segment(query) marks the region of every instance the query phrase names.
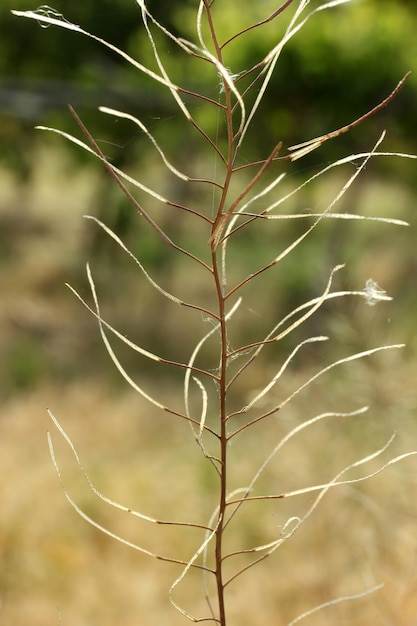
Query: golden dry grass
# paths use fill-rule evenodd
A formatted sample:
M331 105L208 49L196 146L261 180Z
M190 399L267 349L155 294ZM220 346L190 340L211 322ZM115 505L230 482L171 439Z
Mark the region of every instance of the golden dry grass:
M178 567L157 562L113 541L83 521L69 506L62 491L47 451L46 431L51 428L45 409L49 405L71 436L94 483L107 496L152 516L205 522L214 504L215 481L199 459L187 427L150 409L131 392L117 393L87 381L62 388L46 387L2 404L0 425L1 495L1 623L8 626L67 624L109 626L113 624L181 624L186 622L168 605L167 590L180 571ZM329 493L311 520L271 558L241 577L230 589L230 624L285 624L301 612L336 595L350 595L382 582L386 585L374 595L328 609L304 621L310 625L336 624L412 626L417 616L416 460L410 459L368 482ZM391 454L415 447L414 403L412 393L413 374L403 365L401 375L382 386L377 372L365 368L351 379L345 376L341 385L359 383L359 394L370 397L383 388L393 400L354 424L348 421L318 425L289 444L263 480L261 492L267 489L274 493L331 478L345 464L383 444L396 421L401 435ZM113 512L89 491L66 445L51 427L66 484L77 503L96 520L129 539L158 552L183 557L190 556L200 533L142 524L126 514ZM310 496L259 506L251 503L230 532L231 546L271 539L290 515L301 515L311 500ZM266 423L264 430L240 438L232 452L236 473L245 485L251 466L269 450L273 442L299 420L315 413L309 397L296 408ZM200 577L192 574L175 596L198 614L205 613ZM394 359L389 365L399 369L402 359ZM335 396L341 392L335 382Z

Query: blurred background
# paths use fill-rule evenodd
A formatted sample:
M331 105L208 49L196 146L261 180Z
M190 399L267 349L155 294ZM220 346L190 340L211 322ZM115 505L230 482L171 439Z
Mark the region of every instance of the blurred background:
M187 463L192 462L182 436L173 428L171 435L179 452L172 454L172 442L155 441L155 425L161 419L128 390L106 355L94 320L64 284L69 283L90 300L85 265L91 263L105 316L123 333L166 358L187 359L201 332L200 320L185 323L181 312L172 311L141 279L135 266L85 214L97 216L114 230L162 285L174 293L191 293L202 303L208 295L200 277L146 230L137 215L98 161L63 138L33 128L39 124L83 136L67 109L72 104L111 162L180 203L197 207L211 198L169 178L152 146L133 124L98 112L101 105L135 114L145 123L180 169L210 178L214 162L201 148L199 137L188 129L169 94L103 46L81 35L12 16L10 9L37 9L39 2L3 0L0 7L0 484L3 504L0 516L0 623L17 625L138 623L178 623L167 607L165 578L151 565L98 535L68 508L50 461L44 433L50 427L45 408L49 405L69 427L103 488L153 506L165 503L166 491L153 471L179 469L180 490L193 501L201 496L199 482L188 485ZM386 434L398 429L398 451L415 448L416 306L416 161L383 157L372 160L341 204L340 211L408 220L411 228L332 221L311 237L274 277L274 284L259 281L237 325L235 343L256 337L276 319L323 290L332 266L347 263L335 282L340 289L361 289L371 277L395 300L375 307L345 300L324 309L297 339L316 333L331 335L329 345L296 361L281 393L328 360L384 343L407 343L404 351L358 366L352 374L338 374L303 398L288 418L288 426L313 405L322 411L345 396L373 406L374 424L345 433L323 431L295 449L302 460L293 480L316 473L326 440L332 450L323 470L333 467L336 441L354 457L371 442L378 446ZM241 157L242 162L264 158L280 138L284 149L349 123L385 99L408 70L414 72L394 101L365 123L299 161L279 165L287 174L282 190L286 193L329 163L348 154L371 150L384 129L388 131L381 150L417 154L417 16L415 3L404 0L364 0L317 14L285 48ZM357 538L358 554L372 562L372 576L380 570L390 582L376 614L362 608L351 623L416 624L416 556L415 466L411 461L369 495L360 494L379 532ZM53 10L153 67L137 3L124 0L55 1ZM275 254L277 244L294 239L303 227L289 223L242 235L232 257L241 277ZM257 613L260 623L284 624L297 614L297 590L285 584L275 592L276 568L267 575L252 579L242 597L273 596ZM252 66L270 49L288 21L285 12L281 19L247 35L244 44L231 44L226 60L233 73ZM216 78L160 39L173 81L217 99ZM223 39L276 9L272 0L261 0L242 11L241 2L216 0L214 12ZM196 2L189 0L151 1L148 9L169 29L193 40ZM119 349L129 372L176 404L180 400L178 374L154 372L133 353ZM322 209L342 187L349 169L320 179L299 194L288 210ZM310 566L294 585L304 589L300 610L323 601L334 589L334 575ZM156 216L184 247L195 245L196 232L182 214L164 210ZM328 526L340 529L340 547L349 509L329 508L312 547L306 537L304 550L323 550ZM69 461L69 481L91 513L100 516ZM218 118L198 102L194 113L213 137L218 131ZM252 390L261 385L265 371L274 370L274 354L253 373ZM334 565L356 582L357 563ZM236 620L243 626L249 610L236 598ZM285 572L298 560L282 556ZM163 447L155 470L156 442ZM395 511L384 518L376 506ZM328 623L345 623L341 612ZM214 485L205 478L208 498ZM240 386L236 396L250 392Z

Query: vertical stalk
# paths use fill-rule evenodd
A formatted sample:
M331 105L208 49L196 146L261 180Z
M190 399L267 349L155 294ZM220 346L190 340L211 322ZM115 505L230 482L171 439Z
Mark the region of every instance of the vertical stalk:
M219 614L219 622L221 626L226 626L226 615L222 566L223 562L223 538L226 506L227 484L227 441L226 422L227 414L226 404L227 382L227 325L225 311L225 302L223 284L224 277L222 277L218 265L217 249L220 235L224 227L224 208L233 172L233 128L231 95L230 90L225 83L226 113L226 124L228 139L228 151L227 166L220 200L216 217L213 224L211 241L212 261L213 274L217 299L220 324L221 341L219 371L219 408L220 430L220 456L221 462L219 504L219 516L215 546L215 567ZM217 50L220 62L222 56L219 47Z
M219 371L219 408L220 430L220 457L221 463L220 474L219 515L215 545L215 569L219 614L219 626L226 626L226 614L223 577L223 536L224 532L227 490L227 433L226 429L227 415L226 399L227 389L227 325L225 312L224 279L218 265L217 248L228 217L224 209L233 173L234 153L233 110L230 86L223 80L225 98L225 123L227 135L227 151L226 168L221 196L212 226L210 242L211 250L213 274L217 299L220 325L221 341ZM218 61L223 65L222 49L218 41L210 9L211 5L208 0L203 0L212 39Z
M219 613L219 622L221 626L226 626L226 615L224 597L224 590L222 564L223 562L223 535L225 518L227 485L227 440L226 423L227 411L226 404L227 382L226 378L227 366L227 333L225 309L225 301L222 290L222 282L219 273L216 250L212 248L212 262L215 285L218 301L221 338L221 344L219 370L219 407L220 429L220 458L221 462L220 473L219 516L215 545L215 568Z

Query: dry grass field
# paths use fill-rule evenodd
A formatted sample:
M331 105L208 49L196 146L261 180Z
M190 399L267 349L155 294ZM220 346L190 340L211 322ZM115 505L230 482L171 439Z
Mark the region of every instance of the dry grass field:
M200 536L190 531L168 531L162 527L144 524L123 513L114 512L91 493L69 451L47 418L46 406L51 407L69 433L92 480L105 495L151 516L205 522L214 504L214 483L200 462L187 427L168 423L129 392L113 392L91 381L61 387L52 385L11 399L2 405L0 427L1 489L1 625L96 624L180 624L185 622L168 604L167 591L180 568L155 561L115 542L87 524L68 505L49 457L45 432L51 429L65 483L73 498L89 515L118 534L158 552L183 557L190 556ZM417 619L417 521L415 460L409 459L365 483L337 489L327 496L313 517L281 550L237 581L230 594L232 624L285 624L305 610L336 595L351 595L384 582L384 587L369 597L335 606L305 620L309 624L382 624L411 626ZM411 449L416 441L415 402L408 390L413 386L413 374L398 362L391 363L401 373L400 381L384 389L386 396L401 392L401 402L394 408L379 407L357 423L330 424L313 427L310 433L287 445L261 486L274 492L310 485L332 476L350 461L381 446L392 427L399 429L398 440L389 454ZM247 514L237 519L230 541L235 544L271 538L288 517L301 514L308 507L310 496L260 507L253 504ZM301 418L294 410L285 417L273 419L255 441L242 442L242 450L236 453L236 470L243 483L254 461L261 458L273 441ZM177 593L188 609L202 612L201 577L191 574ZM367 380L358 381L363 394L382 391L374 373L367 371ZM310 401L298 408L301 415L312 414Z

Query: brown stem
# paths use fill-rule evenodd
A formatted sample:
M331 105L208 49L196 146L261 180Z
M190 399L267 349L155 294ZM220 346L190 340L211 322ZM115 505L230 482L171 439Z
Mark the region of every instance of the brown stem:
M219 407L220 429L220 483L219 506L219 520L216 533L215 550L215 571L219 611L219 622L222 626L226 626L226 618L224 596L223 569L222 570L223 556L223 538L225 519L225 514L227 503L227 448L228 440L226 427L227 423L227 409L226 405L227 383L226 375L227 371L227 327L225 307L225 301L222 291L222 284L218 266L218 261L215 247L212 252L213 273L219 308L220 327L221 339L221 348L219 374Z
M247 32L251 30L259 27L263 25L272 21L290 5L294 0L287 0L283 4L268 17L261 21L248 27L237 33L224 42L221 47L222 49L228 45L232 41Z

